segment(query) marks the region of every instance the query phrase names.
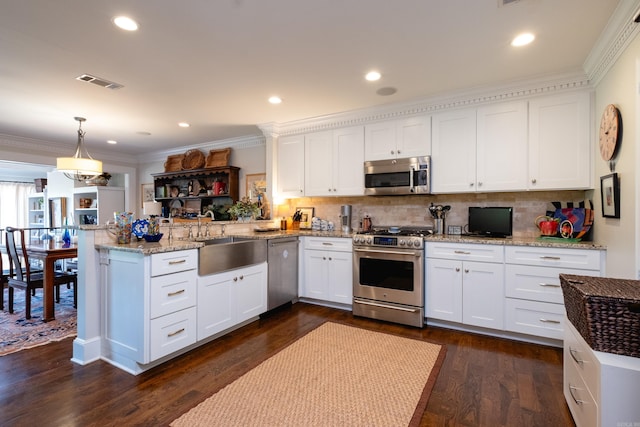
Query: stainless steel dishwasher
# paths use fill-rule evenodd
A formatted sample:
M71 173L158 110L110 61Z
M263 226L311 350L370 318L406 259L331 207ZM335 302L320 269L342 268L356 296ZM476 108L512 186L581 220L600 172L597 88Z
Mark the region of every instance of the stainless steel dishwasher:
M297 237L285 237L285 238L268 239L268 252L267 256L268 266L268 311L298 298L298 247L299 241Z

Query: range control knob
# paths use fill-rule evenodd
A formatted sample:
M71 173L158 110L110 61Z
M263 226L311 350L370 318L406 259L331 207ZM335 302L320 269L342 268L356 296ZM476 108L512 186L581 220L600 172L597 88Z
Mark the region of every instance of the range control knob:
M406 243L405 240L401 239L398 242L399 246L405 246Z
M419 240L415 240L414 242L414 246L417 248L421 247L421 241Z

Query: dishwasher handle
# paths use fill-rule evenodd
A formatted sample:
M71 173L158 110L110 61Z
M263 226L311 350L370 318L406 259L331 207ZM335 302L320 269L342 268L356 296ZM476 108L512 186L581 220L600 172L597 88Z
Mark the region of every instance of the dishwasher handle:
M269 247L274 247L279 245L295 243L297 245L299 244L299 240L297 238L295 239L279 239L269 240Z

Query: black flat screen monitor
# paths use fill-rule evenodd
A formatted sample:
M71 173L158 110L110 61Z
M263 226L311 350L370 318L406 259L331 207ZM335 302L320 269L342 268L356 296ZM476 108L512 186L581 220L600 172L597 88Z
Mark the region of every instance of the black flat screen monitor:
M512 235L512 217L513 207L469 207L468 230L468 234L473 235L491 237L508 237Z

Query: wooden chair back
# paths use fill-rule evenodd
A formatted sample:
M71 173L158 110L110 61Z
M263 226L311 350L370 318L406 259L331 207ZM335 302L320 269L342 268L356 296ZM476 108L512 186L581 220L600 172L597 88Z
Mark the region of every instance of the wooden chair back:
M6 240L7 252L9 256L10 269L9 272L10 276L13 276L20 281L27 282L30 280L30 264L28 258L24 236L24 231L25 230L11 227L6 227ZM20 249L17 248L15 234L18 234L20 238ZM25 263L23 268L21 260Z

